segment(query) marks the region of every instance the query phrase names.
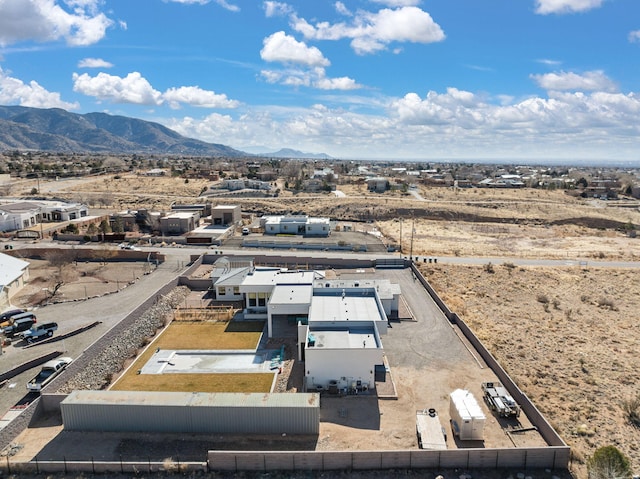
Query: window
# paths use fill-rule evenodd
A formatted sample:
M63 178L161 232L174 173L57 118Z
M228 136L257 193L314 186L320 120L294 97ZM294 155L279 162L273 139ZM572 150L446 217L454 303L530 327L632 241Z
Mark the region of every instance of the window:
M218 287L218 295L224 295L226 294L226 290L225 287Z
M258 306L262 306L262 307L266 306L267 298L267 293L258 293Z
M239 286L235 286L234 285L233 290L234 295L238 295L240 294L240 290Z
M257 306L257 293L248 293L248 307L253 307Z

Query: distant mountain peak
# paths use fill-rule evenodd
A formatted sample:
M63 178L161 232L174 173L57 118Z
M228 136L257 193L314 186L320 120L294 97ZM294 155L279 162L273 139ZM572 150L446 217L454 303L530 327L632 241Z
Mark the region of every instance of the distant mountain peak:
M324 153L307 153L297 150L289 148L282 148L275 152L265 153L261 153L260 156L282 158L292 158L307 159L332 159L332 157Z

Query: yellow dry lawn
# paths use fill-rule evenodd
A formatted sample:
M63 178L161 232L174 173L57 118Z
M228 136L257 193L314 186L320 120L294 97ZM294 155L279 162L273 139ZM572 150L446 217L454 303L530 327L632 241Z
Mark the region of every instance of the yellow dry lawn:
M229 322L185 322L171 323L147 348L112 386L111 390L194 392L269 392L273 379L273 373L249 373L191 374L166 374L142 375L137 373L151 357L157 349L188 350L221 350L256 349L264 326L263 321L248 321L243 323Z
M199 392L212 393L219 392L266 393L270 391L273 380L274 373L244 373L236 374L232 373L210 374L150 374L140 375L136 374L137 369L133 369L111 388L112 390L133 391L178 392Z

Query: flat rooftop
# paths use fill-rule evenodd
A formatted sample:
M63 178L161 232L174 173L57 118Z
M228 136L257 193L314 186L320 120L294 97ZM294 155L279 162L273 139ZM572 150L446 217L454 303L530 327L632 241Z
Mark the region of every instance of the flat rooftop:
M310 329L309 334L309 338L315 338L315 348L336 349L379 349L381 346L376 339L375 333L373 328L347 328L343 329L330 330L314 329Z
M311 307L309 313L309 321L381 321L385 319L382 314L378 306L378 302L374 296L351 295L347 294L343 296L339 295L318 295L314 292Z

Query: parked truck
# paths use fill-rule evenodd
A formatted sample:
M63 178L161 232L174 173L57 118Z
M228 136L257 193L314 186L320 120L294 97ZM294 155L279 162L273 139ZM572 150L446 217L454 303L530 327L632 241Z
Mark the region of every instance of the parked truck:
M499 382L487 382L482 384L484 399L488 407L500 417L507 418L515 418L519 417L521 411L520 407L508 392L506 388Z

